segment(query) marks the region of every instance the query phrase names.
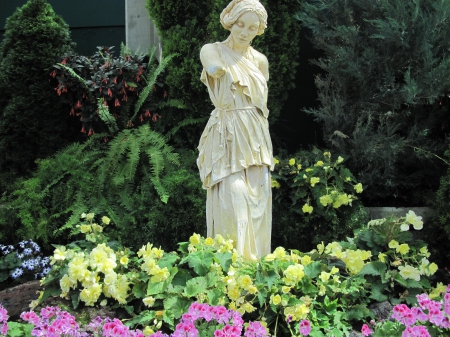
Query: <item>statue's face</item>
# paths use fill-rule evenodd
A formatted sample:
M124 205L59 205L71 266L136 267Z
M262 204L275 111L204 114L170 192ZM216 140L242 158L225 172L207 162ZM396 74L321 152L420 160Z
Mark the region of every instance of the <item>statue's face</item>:
M252 12L246 12L239 17L233 25L230 30L234 45L240 47L247 47L257 34L259 29L260 21L259 17L256 13Z

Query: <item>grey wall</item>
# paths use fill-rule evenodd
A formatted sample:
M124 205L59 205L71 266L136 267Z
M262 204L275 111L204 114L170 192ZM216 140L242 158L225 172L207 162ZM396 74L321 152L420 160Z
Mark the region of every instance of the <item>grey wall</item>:
M64 20L70 27L72 40L77 43L76 51L80 54L86 55L90 55L94 53L97 46L103 45L108 46L115 46L116 53L119 52L121 42L125 43L125 0L48 0L56 13L62 16ZM11 16L18 7L21 7L28 1L24 0L0 0L0 41L3 40L4 28L6 23L6 19Z

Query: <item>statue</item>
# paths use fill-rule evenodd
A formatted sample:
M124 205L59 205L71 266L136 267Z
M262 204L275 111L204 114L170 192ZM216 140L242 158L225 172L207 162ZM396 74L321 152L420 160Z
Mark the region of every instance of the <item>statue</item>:
M274 166L272 148L267 119L269 112L267 105L269 71L267 58L250 46L256 35L262 35L267 25L267 12L258 0L232 0L221 14L220 19L224 28L231 32L226 41L207 44L201 48L200 57L203 67L201 80L207 87L210 97L215 107L201 136L198 148L199 152L197 162L203 186L207 191L207 235L214 238L217 234L233 239L238 253L248 260L257 258L271 253L272 203L271 178L270 172Z

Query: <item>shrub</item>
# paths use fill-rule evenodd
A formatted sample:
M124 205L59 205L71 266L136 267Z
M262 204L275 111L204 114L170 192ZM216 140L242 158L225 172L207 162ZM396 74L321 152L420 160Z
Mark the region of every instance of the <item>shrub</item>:
M275 159L276 164L272 176L273 198L273 231L275 247L280 245L305 251L312 250L320 241L329 242L343 239L347 236L352 235L354 230L361 227L365 222L367 217L361 203L356 195L363 192L363 187L343 164L344 160L341 156L331 156L330 152L315 148L310 151L301 151L287 158L283 153Z
M3 176L0 185L0 191L4 191L6 187L15 177L29 173L35 166L34 160L41 158L51 155L75 139L75 131L71 125L71 119L63 113L64 110L52 87L56 85L52 80L49 75L56 58L72 49L74 45L71 41L68 26L60 16L56 15L49 4L44 0L30 0L23 7L18 9L7 21L6 26L5 37L0 48L0 171Z
M310 32L313 45L324 52L324 56L312 62L324 71L316 77L320 104L317 108L304 110L324 124L324 139L328 147L350 158L347 165L366 188L365 200L374 204L387 202L410 206L414 203L424 202L422 190L429 191L436 188L442 167L431 159L430 152L442 155L445 136L448 130L450 59L446 51L450 45L450 27L444 23L450 16L447 4L430 0L417 2L387 1L340 0L326 3L316 2L305 2L297 17Z

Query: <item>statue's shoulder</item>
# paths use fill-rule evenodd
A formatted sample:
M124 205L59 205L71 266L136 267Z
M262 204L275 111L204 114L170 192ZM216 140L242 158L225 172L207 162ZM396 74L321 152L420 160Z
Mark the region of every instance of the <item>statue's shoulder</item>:
M201 51L201 53L206 52L219 52L218 43L209 43L202 46Z
M257 60L259 64L263 66L267 66L268 68L268 60L266 56L252 47L251 46L252 50L252 54L256 60Z

